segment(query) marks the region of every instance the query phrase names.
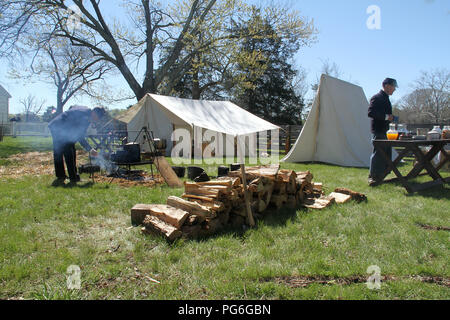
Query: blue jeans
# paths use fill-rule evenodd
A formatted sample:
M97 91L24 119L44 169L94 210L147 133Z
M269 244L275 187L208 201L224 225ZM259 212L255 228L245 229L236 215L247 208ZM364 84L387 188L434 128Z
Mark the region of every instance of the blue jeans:
M374 148L370 160L369 177L376 180L380 180L387 168L387 163L384 158L379 151ZM372 137L372 141L375 140L387 140L387 135L383 132L381 133L374 133ZM384 147L384 151L389 158L392 159L392 147Z

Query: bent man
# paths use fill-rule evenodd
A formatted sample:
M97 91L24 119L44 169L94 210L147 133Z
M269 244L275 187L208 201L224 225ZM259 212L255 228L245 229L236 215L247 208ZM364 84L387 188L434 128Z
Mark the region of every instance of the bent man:
M53 147L54 163L56 179L52 185L62 185L67 177L65 173L64 159L67 167L67 171L71 184L80 181L80 177L77 173L75 143L79 142L86 151L90 152L92 156L97 156L97 151L90 146L85 139L87 129L91 123L99 121L106 113L105 109L97 107L92 110L86 107L80 106L74 106L67 111L62 113L53 119L48 125L53 138Z

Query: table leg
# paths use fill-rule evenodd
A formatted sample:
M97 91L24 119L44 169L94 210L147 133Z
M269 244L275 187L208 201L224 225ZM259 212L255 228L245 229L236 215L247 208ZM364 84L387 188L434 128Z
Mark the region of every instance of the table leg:
M377 149L384 158L388 165L388 170L389 170L386 175L392 170L398 178L398 179L409 193L413 192L410 185L400 172L396 167L392 161L384 151L382 147L378 145L375 145ZM405 156L407 152L406 147L399 155L395 160L396 164L397 163Z
M431 164L432 160L440 150L440 146L435 145L424 155L422 151L416 146L412 144L412 151L417 156L418 162L410 172L407 176L407 180L416 177L424 169L426 169L430 176L435 180L442 178L437 171Z
M382 177L383 180L391 171L393 171L394 170L392 169L397 167L397 166L403 158L404 157L407 155L410 150L406 148L400 152L397 157L392 163L392 166L388 165L388 167L384 173ZM384 151L380 151L385 154L386 157L388 157L386 153ZM389 165L389 162L388 163Z
M445 149L443 145L440 150L444 157L444 158L439 164L436 168L437 171L439 171L446 163L450 161L450 155Z

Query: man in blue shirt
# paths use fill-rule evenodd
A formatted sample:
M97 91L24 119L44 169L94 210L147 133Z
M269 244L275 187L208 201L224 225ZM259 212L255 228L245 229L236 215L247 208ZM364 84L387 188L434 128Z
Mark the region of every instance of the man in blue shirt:
M371 124L372 140L387 140L387 136L386 134L389 128L389 123L393 121L394 118L392 114L392 106L388 96L392 95L398 86L396 80L391 78L386 78L382 83L383 89L371 98L368 110L368 117L371 118ZM382 180L382 176L387 168L387 163L379 152L374 147L370 160L369 185L373 186L378 184ZM392 149L386 146L385 151L389 158L392 156Z
M86 107L80 106L74 106L67 111L60 114L51 121L48 125L53 139L53 146L55 173L57 178L52 185L58 185L63 184L66 177L64 165L64 159L66 164L69 177L71 184L80 181L80 177L77 173L75 143L79 142L86 151L90 152L92 156L97 156L97 151L90 146L85 139L87 129L91 123L98 122L106 113L105 109L97 107L92 110Z

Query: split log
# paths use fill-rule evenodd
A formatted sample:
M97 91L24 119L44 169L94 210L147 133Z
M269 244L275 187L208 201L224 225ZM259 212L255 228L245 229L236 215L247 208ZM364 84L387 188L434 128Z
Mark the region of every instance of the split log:
M322 197L315 199L306 199L303 205L304 206L308 208L315 209L323 209L335 203L335 199L331 197L326 197L322 196Z
M201 196L192 194L183 193L181 197L189 199L198 200L202 201L203 202L209 203L213 203L217 200L216 199L209 197L205 196Z
M218 215L216 219L218 219L221 224L224 225L228 224L230 214L231 210L231 206L230 208L228 208L224 211Z
M358 192L353 191L349 189L343 188L336 188L335 191L340 193L349 195L353 198L352 199L358 202L367 201L367 199L366 195Z
M274 186L273 188L274 184L272 181L267 187L266 185L266 192L263 197L264 202L265 200L266 206L266 210L269 204L270 204L271 198L273 194Z
M280 179L281 180L276 180L274 183L274 189L273 193L276 194L287 194L287 184L283 181Z
M218 199L219 195L219 189L217 189L209 187L203 187L199 185L196 183L184 182L185 188L185 193L187 194L199 196L212 198L214 199Z
M215 180L216 181L230 181L232 186L232 188L238 187L241 183L242 184L241 180L239 176L235 177L226 176L224 177L220 177Z
M297 204L301 204L305 201L306 197L305 193L301 190L299 190L296 195L296 198Z
M239 191L235 189L232 189L230 199L231 201L235 201L240 199L239 195Z
M290 195L287 196L287 201L286 203L288 207L292 209L297 207L297 200L295 195L290 194Z
M283 170L279 170L277 177L277 178L282 180L286 185L286 190L288 194L295 194L296 190L297 190L296 181L297 174L293 171L291 170L281 169Z
M136 226L142 224L144 220L146 215L150 214L150 211L147 204L137 204L131 208L131 221L132 225Z
M278 164L274 164L272 165L266 166L262 166L250 167L246 168L246 177L248 181L250 181L262 176L275 181L280 166ZM229 177L242 177L241 171L237 170L235 171L230 171L228 174Z
M200 186L213 186L211 187L218 186L227 187L230 191L233 186L233 182L230 178L224 177L228 179L220 179L212 180L205 182L200 182L194 183L192 184L196 184ZM187 182L188 184L193 182Z
M144 233L148 233L162 235L169 241L173 241L178 238L181 237L182 233L180 230L154 216L147 215L143 222L144 228L142 229Z
M256 199L252 201L252 211L254 212L258 212L260 213L264 211L267 207L267 205L264 200L260 199Z
M178 197L174 196L169 196L167 200L167 204L173 207L184 210L190 213L190 214L202 216L206 218L206 217L210 217L212 213L211 209L196 202L188 201Z
M264 186L263 182L262 177L260 177L251 181L248 187L252 192L256 193L264 191Z
M204 216L196 215L190 215L186 220L184 224L185 225L190 226L199 224L205 221L205 217Z
M296 179L297 183L302 184L303 181L305 181L308 183L312 183L313 177L312 173L310 171L307 171L303 172L296 172Z
M192 199L192 201L197 203L209 209L211 213L210 216L210 218L215 218L217 214L218 213L224 211L226 208L224 202L216 201L206 201L199 199Z
M246 173L250 174L251 175L255 175L259 177L262 176L270 179L273 180L275 179L281 165L277 164L271 164L273 165L250 167L246 168Z
M191 193L193 193L189 191L202 190L212 190L216 191L217 190L219 194L227 194L231 192L232 188L231 181L210 181L208 182L185 182L185 191Z
M274 206L278 209L282 207L287 201L287 194L272 194L270 201L271 204L276 205Z
M313 183L313 189L315 189L319 191L322 191L323 189L323 184L321 183Z
M297 184L299 190L305 193L312 193L313 191L313 185L305 180L299 185Z
M202 226L199 224L195 225L185 225L181 227L182 237L184 238L193 239L198 238L201 233L202 229Z
M201 235L206 235L206 236L214 234L220 230L223 226L219 219L215 218L217 219L207 219L203 225L201 231Z
M345 203L351 200L351 195L349 195L341 193L335 192L331 192L333 193L330 193L329 197L333 197L334 198L336 203L340 204Z
M190 214L189 212L167 205L161 204L136 204L131 210L131 218L133 224L141 224L147 215L150 215L156 217L165 222L175 227L176 228L180 228L184 223L187 218Z

